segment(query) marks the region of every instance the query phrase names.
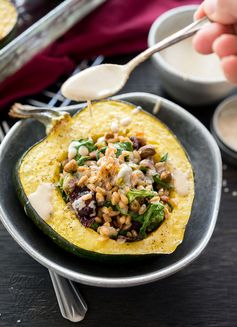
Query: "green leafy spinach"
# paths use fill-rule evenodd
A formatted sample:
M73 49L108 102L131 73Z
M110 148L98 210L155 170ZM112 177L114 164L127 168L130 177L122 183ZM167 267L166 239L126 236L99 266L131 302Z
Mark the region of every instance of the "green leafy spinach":
M145 238L147 235L147 233L151 232L156 229L157 229L160 224L164 219L164 206L160 203L154 203L149 206L147 210L144 214L142 219L143 221L142 225L140 229L139 236L141 238Z
M78 145L76 147L77 151L77 155L76 155L75 159L77 162L79 166L85 165L84 164L85 162L91 159L89 156L83 156L79 154L78 150L81 146L85 146L88 150L90 152L95 151L97 148L93 141L87 138L88 139L81 139L75 142L78 142Z
M122 153L122 151L133 151L133 146L131 142L116 142L118 143L114 143L115 148L117 149L116 156L117 157L119 157Z
M156 195L158 193L148 190L144 190L146 189L140 190L132 189L128 191L127 195L129 202L130 203L136 199L137 198L143 198L147 197L150 198Z
M160 175L158 174L157 174L153 175L154 184L155 183L167 189L173 189L173 186L169 183L165 182L160 179Z
M60 192L64 201L67 202L68 202L69 198L69 197L66 193L63 188L63 185L64 179L61 177L59 181L56 185L56 186Z
M161 157L160 162L166 162L168 158L168 153L165 154L165 155Z

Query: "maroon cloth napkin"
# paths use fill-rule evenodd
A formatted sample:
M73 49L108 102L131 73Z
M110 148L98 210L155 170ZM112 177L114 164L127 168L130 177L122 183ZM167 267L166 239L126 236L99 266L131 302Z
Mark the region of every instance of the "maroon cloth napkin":
M157 17L165 11L178 6L190 4L197 4L202 1L199 0L115 0L109 0L92 13L77 24L72 29L41 53L36 56L28 63L13 75L7 78L0 86L0 110L22 97L36 93L42 90L54 82L61 76L66 73L70 73L79 61L84 58L88 59L100 54L109 56L113 55L130 53L143 50L147 45L147 36L150 26Z

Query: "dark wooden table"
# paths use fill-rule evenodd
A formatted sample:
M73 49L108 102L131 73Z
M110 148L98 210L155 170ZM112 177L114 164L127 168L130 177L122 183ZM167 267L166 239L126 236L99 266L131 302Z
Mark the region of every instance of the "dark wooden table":
M112 289L98 288L78 285L88 305L89 309L85 319L79 324L83 327L111 327L138 327L142 326L155 327L178 326L211 326L221 327L228 326L232 327L237 326L237 197L235 191L237 191L237 169L230 166L223 165L224 180L223 193L218 221L212 239L205 250L196 261L182 271L168 278L149 285L123 289ZM40 327L45 326L52 327L65 327L74 325L61 317L47 269L36 262L20 248L0 223L0 327L7 327L19 326ZM123 91L140 91L149 92L167 97L160 88L161 82L151 62L147 62L136 70ZM213 112L213 107L190 109L207 127ZM127 61L126 57L112 58L111 61L117 63Z

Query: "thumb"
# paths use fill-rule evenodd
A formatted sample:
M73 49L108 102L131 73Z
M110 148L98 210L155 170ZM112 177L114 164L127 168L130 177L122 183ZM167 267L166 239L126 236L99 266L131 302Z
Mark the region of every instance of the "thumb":
M203 9L206 14L210 19L219 23L228 25L232 24L237 23L237 1L235 0L205 0L203 4Z

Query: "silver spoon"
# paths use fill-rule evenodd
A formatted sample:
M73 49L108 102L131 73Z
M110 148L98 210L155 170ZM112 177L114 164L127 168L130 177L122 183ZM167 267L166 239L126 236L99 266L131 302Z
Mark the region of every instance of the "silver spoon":
M61 313L64 318L72 322L78 322L83 320L87 311L87 306L85 302L79 292L74 285L73 282L67 279L60 276L51 270L49 272L53 285L54 289L58 302Z
M207 17L205 17L197 21L196 21L182 29L159 42L152 47L147 49L134 58L125 65L104 64L97 66L91 67L80 72L69 78L62 86L61 91L64 96L72 100L81 101L102 99L110 96L118 92L125 84L134 68L146 60L152 55L157 52L167 48L172 45L181 41L195 34L199 30L205 26L209 21Z

